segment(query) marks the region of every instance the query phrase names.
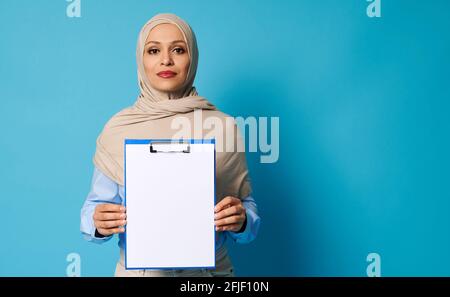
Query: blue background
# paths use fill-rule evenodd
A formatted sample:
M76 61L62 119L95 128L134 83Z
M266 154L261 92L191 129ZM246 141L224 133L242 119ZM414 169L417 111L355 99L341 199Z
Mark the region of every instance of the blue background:
M382 19L367 18L365 0L258 1L254 0L151 1L81 0L81 18L67 18L66 13L67 1L32 1L0 0L0 99L1 210L3 223L0 248L0 276L65 276L67 254L75 252L81 255L81 275L86 276L112 276L119 253L115 239L102 246L83 241L79 231L79 211L90 187L96 138L108 119L119 110L132 104L138 94L135 59L136 40L141 26L153 15L160 12L175 12L191 24L198 38L200 58L196 85L201 95L207 97L223 111L234 116L280 117L280 158L276 164L260 164L260 153L247 154L255 195L263 222L257 240L249 245L229 245L238 276L366 276L367 254L375 252L381 256L382 276L450 275L450 188L449 93L450 61L450 2L445 0L422 1L404 0L382 1Z

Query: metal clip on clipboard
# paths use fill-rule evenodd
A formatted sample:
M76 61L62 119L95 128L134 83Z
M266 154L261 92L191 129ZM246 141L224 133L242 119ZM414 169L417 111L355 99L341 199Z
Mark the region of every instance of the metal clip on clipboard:
M187 143L182 143L172 142L174 143L168 142L154 142L150 144L150 153L190 153L190 145ZM175 145L182 145L180 149L170 149L170 148ZM155 149L154 145L155 146L157 147ZM168 147L169 149L166 148Z

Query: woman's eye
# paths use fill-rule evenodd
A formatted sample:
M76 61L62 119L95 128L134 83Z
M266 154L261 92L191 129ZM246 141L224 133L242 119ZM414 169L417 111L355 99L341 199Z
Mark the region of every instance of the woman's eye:
M175 51L179 54L181 54L185 52L186 51L182 48L175 48L174 51Z
M158 50L159 49L150 49L147 51L149 55L150 54L153 55L151 54L156 54Z

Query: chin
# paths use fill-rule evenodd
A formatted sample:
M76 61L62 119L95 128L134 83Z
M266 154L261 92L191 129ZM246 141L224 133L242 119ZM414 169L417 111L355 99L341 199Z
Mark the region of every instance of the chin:
M159 91L164 92L173 92L179 90L180 86L180 84L162 84L157 87L154 88L157 88Z

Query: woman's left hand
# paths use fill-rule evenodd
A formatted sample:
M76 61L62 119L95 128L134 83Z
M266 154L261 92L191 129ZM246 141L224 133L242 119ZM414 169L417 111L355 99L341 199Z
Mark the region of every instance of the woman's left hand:
M215 207L215 219L216 231L231 231L236 232L240 231L246 221L246 210L242 203L240 199L231 196L227 196L217 203Z

